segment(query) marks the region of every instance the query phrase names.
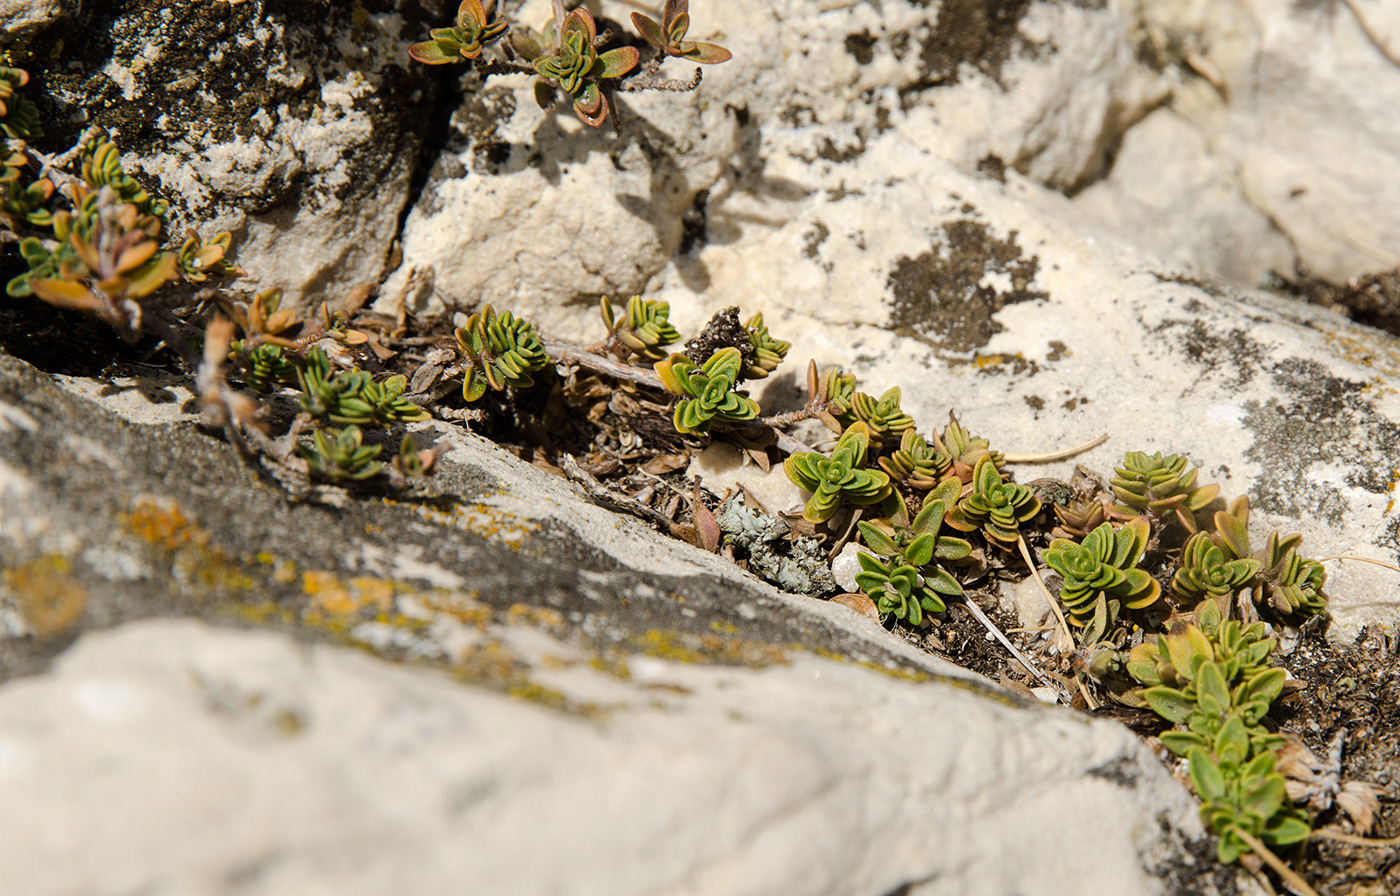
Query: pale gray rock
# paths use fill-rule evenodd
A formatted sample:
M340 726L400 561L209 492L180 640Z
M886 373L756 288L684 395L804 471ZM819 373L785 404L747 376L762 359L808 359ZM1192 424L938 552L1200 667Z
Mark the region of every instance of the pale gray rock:
M567 713L461 685L436 672L396 668L348 649L300 645L282 634L221 631L195 622L153 621L84 637L48 674L0 687L0 776L10 797L0 807L0 858L7 880L27 893L384 894L472 891L499 893L959 894L1235 893L1228 875L1214 883L1209 851L1196 857L1183 849L1200 834L1192 800L1132 735L1116 725L995 700L957 687L918 683L807 655L761 672L636 658L625 681L581 666L549 678L568 692L606 700L587 716ZM568 644L543 644L564 661L577 660Z
M0 0L0 31L11 39L20 38L36 29L59 20L76 12L79 4L74 0Z

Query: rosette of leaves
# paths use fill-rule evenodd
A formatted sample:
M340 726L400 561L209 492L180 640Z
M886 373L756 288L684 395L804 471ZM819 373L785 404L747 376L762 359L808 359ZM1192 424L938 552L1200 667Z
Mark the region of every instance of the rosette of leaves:
M1235 594L1249 584L1262 567L1260 561L1247 557L1240 558L1230 547L1223 548L1206 532L1198 532L1189 539L1184 547L1180 565L1172 580L1173 591L1194 602Z
M237 349L233 352L242 368L242 376L246 385L260 392L266 392L274 385L293 385L299 382L297 365L288 359L282 346L262 342L242 356Z
M914 626L920 625L924 612L943 612L946 608L943 598L963 596L961 583L935 562L941 560L960 560L970 555L973 547L965 539L940 534L946 512L957 500L961 484L950 479L932 493L912 523L905 525L908 516L900 502L901 520L895 520L893 525L860 521L858 525L863 541L872 553L861 552L857 557L863 571L855 575L856 582L872 600L882 616L892 615Z
M758 379L765 378L780 365L790 347L790 343L772 338L763 322L762 314L758 313L744 324L753 351L744 368L744 377Z
M1146 520L1138 517L1117 530L1106 521L1087 534L1079 544L1066 539L1055 539L1043 554L1043 561L1062 576L1060 599L1069 612L1071 623L1082 627L1091 623L1096 636L1085 640L1098 641L1117 617L1119 608L1142 609L1154 603L1160 596L1160 585L1146 572L1137 568L1147 546L1150 528Z
M1219 485L1196 486L1199 468L1187 469L1188 458L1174 454L1164 456L1159 452L1150 455L1139 451L1125 453L1123 466L1115 468L1116 476L1109 481L1113 491L1121 502L1120 511L1145 515L1154 521L1164 520L1173 516L1190 534L1197 531L1194 513L1207 505L1219 492Z
M901 482L910 488L921 491L930 491L951 471L952 460L930 445L912 428L904 430L899 447L888 456L879 459L879 464L890 476L892 480Z
M180 269L186 281L194 283L203 283L212 276L225 275L246 276L246 272L226 258L232 239L230 232L222 232L208 242L201 239L195 230L189 228L177 254Z
M632 70L641 58L635 47L621 47L599 54L593 45L597 36L595 21L586 10L579 8L565 16L560 31L558 47L533 59L532 65L539 74L568 94L573 100L574 111L585 124L594 127L600 126L608 115L608 103L599 83L602 79L617 78Z
M121 201L135 206L143 216L150 216L159 222L160 228L151 235L159 237L168 227L168 203L163 200L151 197L137 181L123 170L120 163L120 149L106 137L99 135L83 146L80 152L82 180L95 191L106 187L116 192Z
M819 523L830 518L843 500L859 506L877 504L892 493L888 475L882 471L866 469L867 454L871 438L870 431L865 424L857 422L847 429L838 441L830 457L813 452L790 455L784 462L784 470L790 481L813 494L804 507L803 518L810 522Z
M1306 618L1324 612L1327 598L1321 593L1327 574L1321 563L1301 556L1297 551L1303 536L1296 534L1282 536L1277 530L1270 534L1263 551L1256 554L1261 565L1260 583L1255 600L1281 617Z
M653 361L662 360L666 355L664 347L680 340L680 334L669 322L669 304L662 301L644 300L639 296L634 296L629 299L624 313L615 317L611 304L605 296L600 301L600 310L611 339L632 353Z
M382 450L378 445L368 446L362 444L362 433L357 426L351 425L342 429L318 428L312 432L312 446L297 445L297 452L309 465L313 473L331 481L350 480L365 480L379 473L383 465L376 459Z
M972 482L974 469L983 457L990 457L998 470L1003 464L1003 453L990 451L990 444L987 439L973 436L958 423L954 414L950 412L949 423L940 437L936 430L933 434L933 443L939 452L951 458L953 472L965 483Z
M33 102L21 96L18 91L28 83L29 75L26 70L10 67L0 66L0 129L7 137L15 139L26 139L43 136L42 130L38 122L38 111Z
M332 373L330 360L319 347L312 347L298 373L303 392L299 402L306 412L338 424L380 426L392 423L427 419L428 415L422 408L403 397L408 379L402 375L392 376L382 382L374 382L369 373L358 369Z
M287 332L300 324L294 310L280 308L283 293L280 288L275 287L256 294L250 301L236 300L228 303L227 309L230 316L248 338L258 338L293 347L296 343L280 338ZM236 352L241 346L241 342L235 342L232 347Z
M1126 668L1130 676L1145 686L1136 696L1160 716L1185 728L1161 734L1163 744L1182 757L1193 747L1208 747L1232 715L1241 719L1255 752L1272 749L1283 741L1259 724L1286 682L1283 670L1268 664L1277 640L1267 635L1263 622L1244 627L1236 620L1224 618L1216 601L1203 603L1198 623L1137 646L1130 653Z
M12 167L6 162L5 172L15 172L15 177L6 179L4 196L0 203L0 208L11 230L18 230L18 222L22 221L37 227L50 227L53 221L53 214L47 206L54 192L54 184L47 178L40 178L23 187L18 183L18 167Z
M895 386L886 391L877 399L863 392L857 392L852 395L849 402L851 416L869 427L872 437L878 442L884 439L887 434L900 434L915 427L914 420L901 409L900 404L902 396L901 387Z
M487 390L502 391L507 387L522 388L534 385L534 374L546 369L550 362L531 324L507 311L497 315L489 303L469 318L465 326L457 329L455 335L459 347L470 363L464 374L463 397L469 403L481 398Z
M409 47L409 55L416 61L432 65L439 65L457 61L474 59L481 54L485 46L498 40L505 34L509 26L506 20L498 16L488 16L481 0L464 0L459 5L453 26L431 30L429 41L414 44Z
M50 253L48 257L26 255L32 266L38 261L41 267L55 267L50 276L29 276L26 288L51 305L88 312L112 324L128 342L139 338L143 312L138 301L176 277L177 261L174 253L160 249L156 240L160 225L155 219L141 214L135 204L119 202L111 190L105 189L87 197L77 215L64 211L54 214L54 234L69 251Z
M688 41L684 39L689 27L688 0L667 0L663 9L661 24L638 12L631 13L631 19L639 34L649 43L656 47L662 55L683 58L696 63L707 64L723 63L733 57L730 51L716 44L696 41Z
M1002 479L992 455L988 452L979 459L972 475L972 490L946 517L947 524L962 531L980 530L989 541L1004 544L1015 544L1020 537L1019 527L1036 516L1041 510L1041 502L1028 487L1006 482Z
M738 349L730 346L716 352L702 365L697 365L683 354L675 353L653 366L666 390L679 397L673 416L673 422L678 433L703 434L716 422L741 422L753 419L758 415L759 407L755 401L735 388L742 368L742 356Z
M1247 729L1237 717L1223 725L1209 746L1195 746L1187 752L1191 781L1202 803L1200 816L1204 824L1219 837L1217 856L1222 863L1231 863L1254 848L1239 832L1244 833L1272 848L1288 846L1304 841L1311 831L1306 815L1294 808L1287 796L1285 778L1275 770L1277 754L1271 751L1252 753Z

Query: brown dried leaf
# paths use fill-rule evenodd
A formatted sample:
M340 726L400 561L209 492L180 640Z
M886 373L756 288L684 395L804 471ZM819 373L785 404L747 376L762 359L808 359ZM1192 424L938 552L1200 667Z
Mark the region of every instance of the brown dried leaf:
M880 623L880 616L872 600L866 595L862 593L844 593L831 598L831 602L843 605L878 624Z
M723 537L723 533L718 524L714 513L700 500L692 501L691 513L695 528L701 540L701 545L707 552L715 553L718 549Z
M642 471L651 475L660 476L686 467L689 462L689 452L680 452L680 453L661 455L654 457L641 466Z

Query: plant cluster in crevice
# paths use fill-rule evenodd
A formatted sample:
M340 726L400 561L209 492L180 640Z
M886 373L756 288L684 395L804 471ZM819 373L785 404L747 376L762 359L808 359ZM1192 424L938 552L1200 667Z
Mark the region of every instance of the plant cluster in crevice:
M11 301L41 302L103 321L125 340L159 339L193 372L202 418L297 499L343 499L345 489L429 491L438 448L420 448L405 425L435 417L513 440L517 455L577 480L596 499L632 512L705 549L724 553L787 590L841 599L891 627L926 628L956 602L977 614L973 591L1048 568L1056 574L1045 596L1067 639L1040 639L1022 662L1068 701L1149 709L1177 727L1160 741L1185 761L1224 862L1288 847L1309 837L1309 817L1288 798L1287 739L1270 726L1269 709L1285 688L1271 633L1326 613L1324 567L1301 553L1301 537L1272 531L1256 549L1250 541L1247 497L1218 510L1218 486L1198 483L1199 471L1182 455L1129 451L1107 483L1087 473L1054 489L1015 482L1013 468L1032 459L998 451L950 417L946 427L921 435L898 386L865 392L853 374L808 364L806 403L796 410L766 417L745 384L776 372L792 346L771 334L762 316L724 309L680 352L668 304L633 295L619 310L603 299L601 341L588 347L550 340L513 312L483 305L454 331L410 335L360 309L364 299L303 318L281 305L281 292L242 293L230 235L172 234L168 207L122 170L118 148L96 128L60 156L37 152L23 141L39 134L20 92L28 77L0 68L0 127L7 135L1 226L27 267L6 285ZM608 115L608 91L626 88L642 57L637 47L612 45L585 11L561 12L541 34L513 29L480 0L466 0L452 25L412 48L414 59L432 64L464 61L485 75L529 71L541 76L542 91L567 93L579 118L596 127ZM725 441L764 470L776 465L809 496L801 508L766 508L750 495L727 497L719 514L682 473L696 448ZM683 0L669 0L660 21L632 16L655 53L631 83L646 87L665 55L711 64L729 57L720 47L687 40L688 11ZM817 420L836 437L829 451L817 451L790 433L803 420ZM829 560L847 550L856 552L846 594L839 595ZM274 426L275 408L295 408Z

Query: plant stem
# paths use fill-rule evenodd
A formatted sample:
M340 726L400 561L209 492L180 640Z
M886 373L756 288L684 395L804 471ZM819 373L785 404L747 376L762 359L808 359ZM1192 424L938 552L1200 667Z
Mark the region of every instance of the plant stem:
M1059 684L1051 679L1035 665L1008 639L972 599L969 595L964 594L963 605L1011 654L1021 664L1044 685L1053 688L1069 703L1069 695Z
M1047 588L1031 555L1023 536L1018 533L1017 546L1035 581L1057 619L1061 630L1068 640L1068 649L1073 650L1075 642L1073 635L1058 602ZM1093 697L1076 673L1076 681L1088 709L1097 709L1100 705Z
M1022 464L1045 463L1065 459L1094 448L1108 440L1110 434L1106 433L1092 440L1070 448L1054 452L1039 454L1005 454L1003 458L1004 462L1012 464Z
M1323 563L1335 560L1339 561L1344 560L1353 560L1383 567L1400 573L1400 566L1398 566L1374 559L1352 555L1344 554L1341 555L1336 555L1321 559L1316 562Z
M1300 876L1290 868L1260 840L1236 824L1229 829L1249 846L1253 852L1257 855L1277 873L1289 887L1302 896L1320 896L1317 892Z
M1368 847L1389 847L1400 846L1400 836L1384 839L1378 839L1368 838L1342 832L1325 829L1319 829L1311 832L1310 837L1315 838L1332 840L1349 844Z

